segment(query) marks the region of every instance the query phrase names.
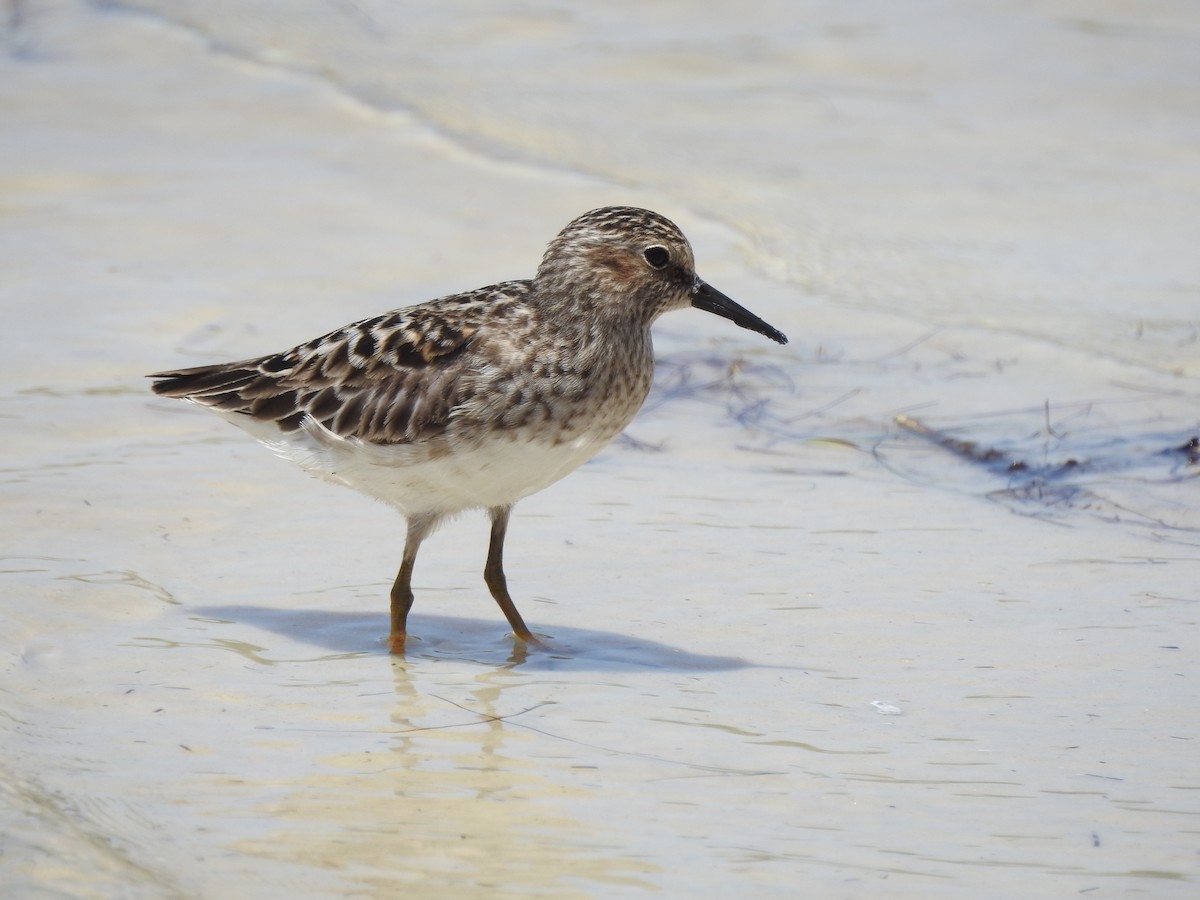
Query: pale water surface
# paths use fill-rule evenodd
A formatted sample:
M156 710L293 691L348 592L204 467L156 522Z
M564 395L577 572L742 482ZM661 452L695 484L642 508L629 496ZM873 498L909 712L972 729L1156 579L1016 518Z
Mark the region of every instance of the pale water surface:
M1197 619L1200 596L1200 263L1200 97L1196 65L1200 12L1191 2L885 3L616 4L267 2L10 2L0 39L0 273L6 325L0 364L3 680L0 685L0 884L6 897L678 896L1193 897L1200 888L1200 750ZM577 474L517 507L509 545L509 577L523 613L552 648L519 655L481 581L487 523L468 515L427 542L418 566L413 651L401 661L385 654L386 593L401 551L402 523L393 512L291 470L220 420L146 393L145 371L269 352L389 307L532 272L547 240L575 214L611 202L651 206L675 218L694 241L702 275L793 337L784 348L697 312L672 314L656 328L662 366L653 399L625 437Z

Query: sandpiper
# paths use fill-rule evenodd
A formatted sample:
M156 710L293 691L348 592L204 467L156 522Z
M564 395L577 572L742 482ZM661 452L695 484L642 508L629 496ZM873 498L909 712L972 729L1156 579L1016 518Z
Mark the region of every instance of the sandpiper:
M537 642L510 597L503 568L503 547L511 510L515 502L552 484L595 455L628 425L648 395L654 367L650 327L664 312L695 306L784 344L785 335L697 277L690 244L675 224L657 213L632 207L609 207L591 211L570 222L548 246L534 279L504 282L406 307L359 321L281 353L241 361L160 372L151 376L156 394L189 400L220 414L311 473L393 505L407 518L407 535L401 565L391 590L390 650L403 653L412 598L411 579L419 545L442 520L466 509L487 509L492 523L484 580L519 640Z

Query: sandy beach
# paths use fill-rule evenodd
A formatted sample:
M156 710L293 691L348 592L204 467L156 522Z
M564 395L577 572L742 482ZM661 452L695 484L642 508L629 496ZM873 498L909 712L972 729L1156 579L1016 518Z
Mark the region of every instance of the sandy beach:
M1193 897L1200 879L1196 621L1200 592L1200 99L1194 79L1200 12L1185 2L798 5L767 1L699 13L687 5L297 3L289 5L38 0L8 4L0 40L0 279L7 324L0 364L3 680L0 692L0 884L6 897L675 897ZM483 585L487 519L466 514L427 540L417 567L410 653L387 654L387 596L405 536L396 512L304 475L213 415L148 393L146 372L276 352L366 315L533 272L547 241L578 213L609 204L643 205L673 218L694 243L699 275L791 336L785 348L694 310L669 314L655 328L659 375L644 412L605 453L515 510L505 558L516 604L549 649L520 650Z

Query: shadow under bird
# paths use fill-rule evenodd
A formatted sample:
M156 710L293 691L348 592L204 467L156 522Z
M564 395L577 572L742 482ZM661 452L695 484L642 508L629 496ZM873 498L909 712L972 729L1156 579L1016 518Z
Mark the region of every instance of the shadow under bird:
M390 650L403 653L412 598L411 579L419 545L444 518L475 507L488 510L492 523L484 580L519 640L537 643L509 595L503 567L504 540L513 504L564 477L605 447L634 417L650 390L654 365L650 327L663 312L692 307L708 311L784 345L785 335L697 277L690 243L670 220L649 210L610 206L588 212L568 224L549 245L533 280L509 281L391 311L346 326L291 349L254 359L161 372L151 376L156 394L189 400L220 414L307 471L393 505L407 518L407 536L401 565L391 590Z

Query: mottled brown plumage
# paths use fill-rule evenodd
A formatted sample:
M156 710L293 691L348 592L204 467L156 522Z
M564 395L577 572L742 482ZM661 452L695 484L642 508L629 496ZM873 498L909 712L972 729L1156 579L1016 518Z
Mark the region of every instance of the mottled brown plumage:
M697 278L690 246L673 222L647 210L613 207L591 211L568 225L550 244L533 280L506 282L404 308L357 322L292 349L256 359L163 372L153 375L156 394L186 399L223 415L314 474L349 486L396 506L409 520L404 560L392 591L392 650L403 649L411 602L411 571L420 542L444 517L468 508L488 508L493 524L485 581L520 639L533 639L508 595L502 564L504 534L512 504L567 474L597 452L628 424L646 397L654 371L650 326L665 311L694 305L785 344L785 336Z

